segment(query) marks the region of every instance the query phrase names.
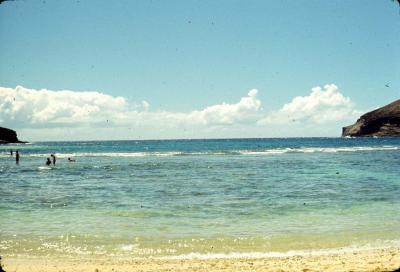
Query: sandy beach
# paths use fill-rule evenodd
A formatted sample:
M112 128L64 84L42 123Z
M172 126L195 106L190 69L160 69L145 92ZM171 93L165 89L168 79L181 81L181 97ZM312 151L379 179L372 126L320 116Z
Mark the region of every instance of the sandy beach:
M218 271L299 271L303 272L310 271L372 271L376 272L387 271L394 271L400 268L400 248L387 248L389 249L368 250L331 254L307 254L284 257L237 258L214 258L206 259L194 258L172 259L154 259L150 258L142 259L118 259L105 257L103 258L91 258L87 257L81 258L69 258L60 259L49 257L36 257L32 256L24 257L3 257L3 268L8 272L14 272L19 271L30 272L49 271L47 272L76 271L180 271L205 271L209 272Z

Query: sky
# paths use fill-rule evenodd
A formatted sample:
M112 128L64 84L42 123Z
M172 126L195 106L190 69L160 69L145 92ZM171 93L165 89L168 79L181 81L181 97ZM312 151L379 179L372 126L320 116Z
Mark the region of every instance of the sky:
M288 1L184 0L157 1L47 0L16 0L1 2L0 8L0 126L15 129L21 139L31 141L62 140L172 139L191 138L290 137L340 136L342 127L353 123L362 114L400 98L400 8L396 1L382 0L317 1L313 0Z

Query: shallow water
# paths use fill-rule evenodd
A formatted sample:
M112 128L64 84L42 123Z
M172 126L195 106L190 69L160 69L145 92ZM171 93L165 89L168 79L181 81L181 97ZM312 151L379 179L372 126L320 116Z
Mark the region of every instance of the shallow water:
M185 254L216 254L285 252L291 250L316 250L347 247L381 247L400 243L400 237L400 169L400 138L345 139L339 138L293 138L289 139L249 139L79 142L53 142L0 146L0 255L29 254L102 254L140 257L155 256L175 256ZM51 152L57 155L57 165L46 169L44 162ZM20 150L21 160L18 166L9 154L9 149ZM68 157L74 158L77 162L67 162Z

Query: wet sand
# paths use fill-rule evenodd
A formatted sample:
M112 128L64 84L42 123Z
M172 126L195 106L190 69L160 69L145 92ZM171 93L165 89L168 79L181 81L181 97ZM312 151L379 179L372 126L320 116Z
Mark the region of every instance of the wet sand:
M236 258L218 258L200 259L196 258L176 259L162 259L158 258L134 259L118 259L110 257L92 257L88 256L76 258L68 257L64 258L27 256L23 257L3 257L3 267L6 272L22 271L23 272L33 272L46 271L50 272L73 271L77 272L82 271L92 271L96 272L107 271L141 271L145 272L150 271L202 271L206 272L227 271L266 271L287 272L299 271L303 272L320 271L352 271L356 272L369 271L379 272L386 271L393 271L400 268L400 248L367 250L341 253L304 254L285 257Z

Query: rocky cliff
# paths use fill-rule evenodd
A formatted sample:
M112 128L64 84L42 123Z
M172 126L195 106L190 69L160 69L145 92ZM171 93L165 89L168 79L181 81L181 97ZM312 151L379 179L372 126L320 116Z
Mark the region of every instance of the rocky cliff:
M342 137L349 136L361 137L366 136L396 136L400 137L400 99L385 106L372 111L365 114L360 117L355 124L342 128Z
M0 127L0 144L11 143L24 143L20 141L19 140L17 136L17 133L13 130L6 128Z

